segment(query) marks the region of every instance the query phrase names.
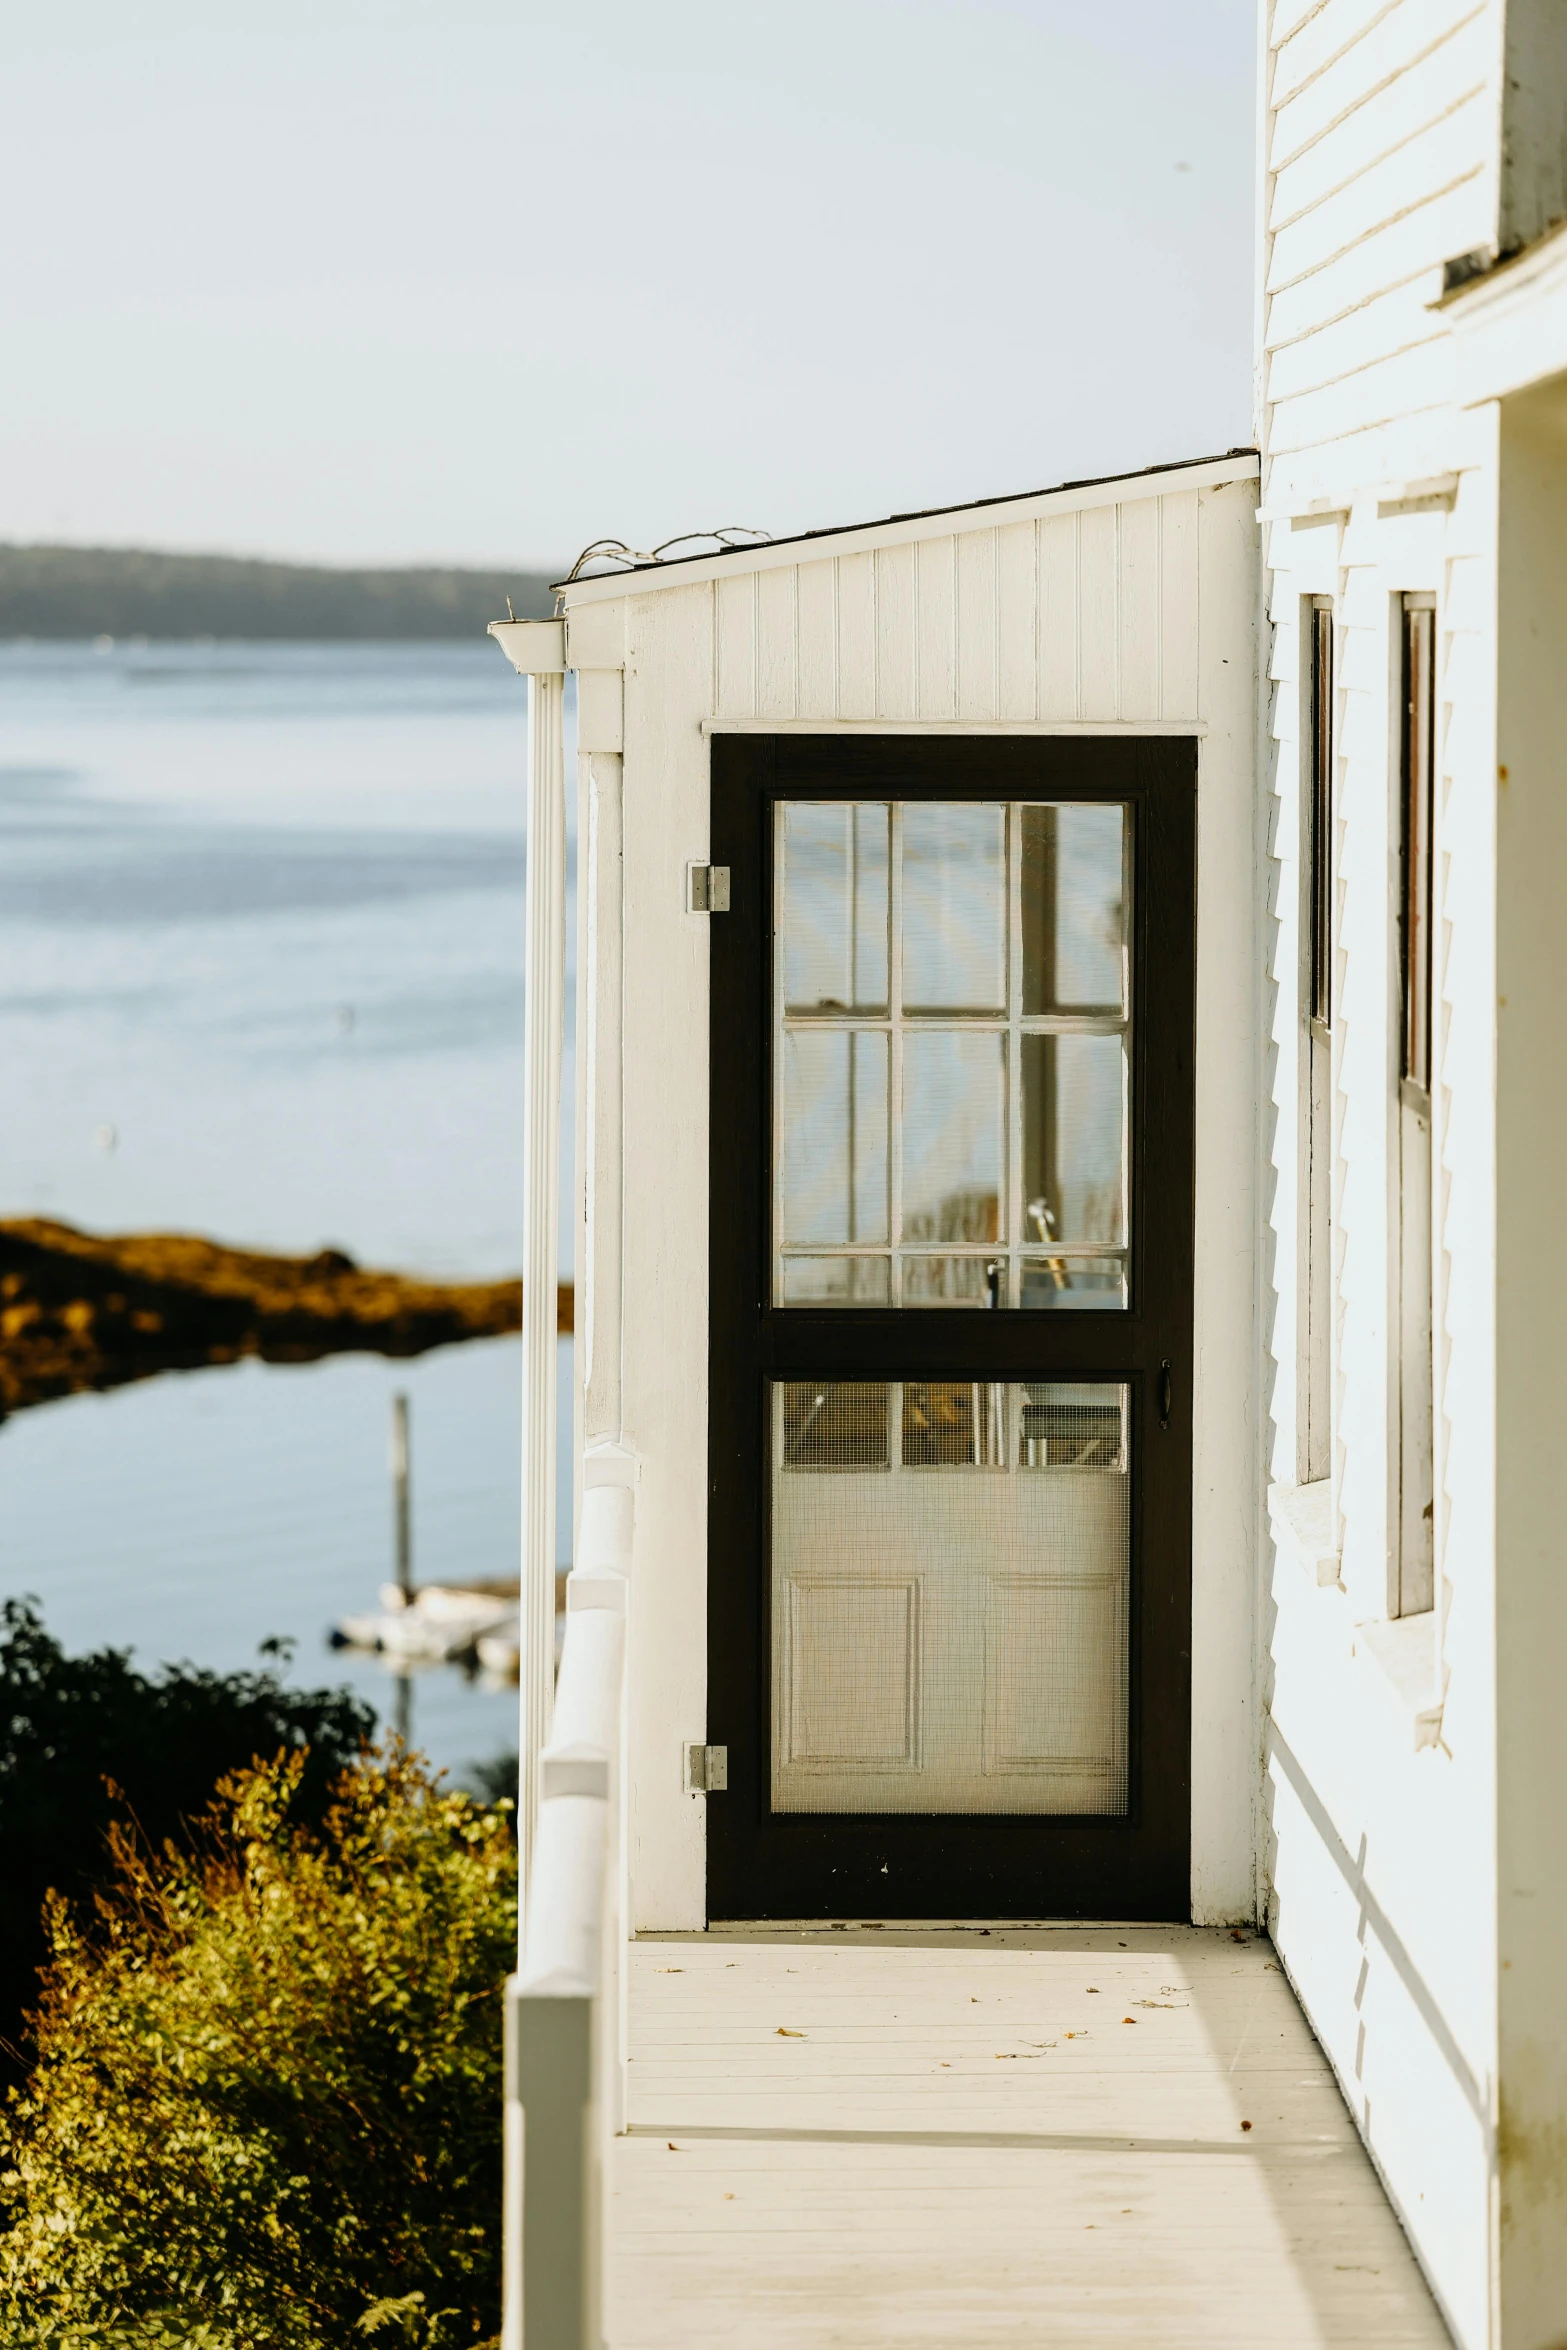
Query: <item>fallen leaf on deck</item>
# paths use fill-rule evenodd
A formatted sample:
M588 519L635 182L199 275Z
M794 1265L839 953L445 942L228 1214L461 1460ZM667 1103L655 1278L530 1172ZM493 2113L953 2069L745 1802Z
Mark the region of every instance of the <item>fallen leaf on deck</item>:
M803 2031L793 2029L786 2027L777 2027L777 2036L804 2038L806 2036Z
M1123 2023L1129 2025L1133 2025L1137 2022L1133 2016L1124 2016Z

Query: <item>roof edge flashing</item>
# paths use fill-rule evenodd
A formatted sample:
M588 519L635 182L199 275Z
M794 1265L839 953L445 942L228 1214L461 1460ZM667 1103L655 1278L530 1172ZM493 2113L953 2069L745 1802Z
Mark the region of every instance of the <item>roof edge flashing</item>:
M1140 496L1160 495L1166 479L1183 488L1204 488L1259 478L1261 458L1255 448L1235 448L1218 455L1171 461L1123 473L1063 482L1052 487L890 515L870 522L831 526L743 546L638 564L556 584L556 590L569 604L645 592L651 585L692 584L722 575L791 566L799 562L942 535L938 526L952 518L974 517L966 527L984 528L986 517L1025 520L1036 514L1120 502L1120 494L1131 488Z

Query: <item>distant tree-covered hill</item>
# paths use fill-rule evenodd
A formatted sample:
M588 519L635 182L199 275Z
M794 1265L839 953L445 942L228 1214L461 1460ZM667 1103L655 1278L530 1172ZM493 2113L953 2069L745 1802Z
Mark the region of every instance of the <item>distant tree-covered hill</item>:
M0 638L89 639L102 635L162 639L422 640L477 637L493 619L506 617L508 595L517 617L548 617L554 608L545 573L422 568L348 569L137 549L0 544Z

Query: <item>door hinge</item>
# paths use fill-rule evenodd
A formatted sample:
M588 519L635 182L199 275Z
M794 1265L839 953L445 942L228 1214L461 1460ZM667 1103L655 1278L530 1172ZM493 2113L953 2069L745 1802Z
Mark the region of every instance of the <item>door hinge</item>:
M686 1785L689 1792L710 1794L727 1790L728 1776L727 1746L690 1744L686 1748Z
M691 912L720 913L730 910L730 867L721 865L692 864L687 867L688 888L687 907Z

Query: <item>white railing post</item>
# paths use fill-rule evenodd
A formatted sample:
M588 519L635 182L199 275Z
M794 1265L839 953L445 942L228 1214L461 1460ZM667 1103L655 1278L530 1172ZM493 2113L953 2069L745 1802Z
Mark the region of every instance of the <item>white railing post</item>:
M610 2137L623 2126L625 2061L621 1944L625 1931L623 1764L625 1749L627 1607L633 1531L635 1457L617 1444L591 1446L584 1459L584 1492L577 1567L568 1578L566 1626L550 1739L538 1758L539 1814L528 1881L521 1969L507 1987L503 2350L600 2350L602 2336L605 2182Z
M560 1110L565 974L564 622L493 623L491 631L517 670L528 677L530 722L527 813L525 1031L524 1245L522 1330L523 1544L520 1605L519 1858L525 1905L539 1806L539 1755L549 1735L555 1666L556 1402Z

